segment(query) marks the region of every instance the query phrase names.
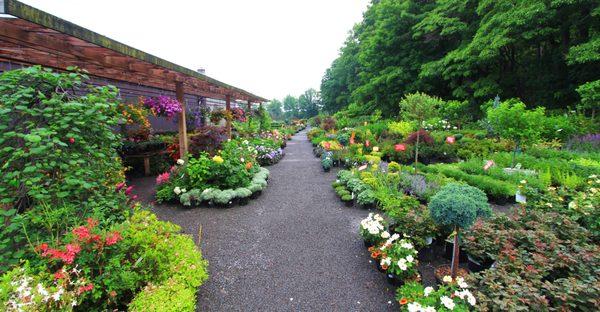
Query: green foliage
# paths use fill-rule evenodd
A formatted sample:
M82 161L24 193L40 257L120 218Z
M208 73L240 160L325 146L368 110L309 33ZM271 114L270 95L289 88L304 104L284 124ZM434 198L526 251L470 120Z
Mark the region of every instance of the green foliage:
M485 193L477 188L471 186L458 184L447 184L440 189L440 191L433 196L429 204L431 216L436 223L443 226L467 229L473 224L478 217L485 217L490 215L491 211Z
M502 137L508 139L513 140L518 144L528 144L538 142L540 135L540 129L539 125L544 121L544 109L540 108L533 110L527 110L522 102L514 100L502 102L497 108L490 108L487 112L487 120L495 131Z
M160 312L164 311L181 312L192 312L196 310L196 295L196 289L188 287L186 285L179 283L175 280L169 280L159 286L149 285L138 294L128 306L129 311L135 311L142 312L149 311Z
M31 250L24 247L27 235L33 243L48 241L57 237L84 218L94 217L108 224L123 221L128 210L123 194L115 192L115 186L123 180L121 163L116 151L120 144L120 137L112 130L121 120L116 100L117 90L112 87L85 87L86 76L76 72L56 73L36 66L7 72L0 74L0 196L3 226L0 232L0 272L4 272L21 258L30 258ZM75 95L73 89L88 91L85 95Z
M407 94L400 102L400 108L403 118L410 121L416 121L418 128L423 127L423 122L428 119L436 116L439 108L444 105L444 101L436 97L433 97L423 93L417 92L418 93Z
M321 86L325 108L331 113L354 104L365 112L378 108L386 114L396 114L395 107L403 95L420 90L445 98L454 98L467 101L471 107L499 95L505 98L518 97L531 104L566 108L578 103L575 87L597 79L600 68L598 53L600 43L597 2L589 0L559 1L520 1L450 0L438 1L382 0L373 1L363 16L363 20L354 27L341 49L341 53L324 75Z
M415 128L413 123L405 121L401 121L397 122L390 122L388 126L389 130L390 133L398 136L401 138L405 138L409 136L410 134L414 132Z
M591 110L591 115L594 116L597 109L600 105L600 80L596 80L583 84L576 89L581 99L580 103L578 106L579 109L586 111ZM598 42L600 45L600 38Z

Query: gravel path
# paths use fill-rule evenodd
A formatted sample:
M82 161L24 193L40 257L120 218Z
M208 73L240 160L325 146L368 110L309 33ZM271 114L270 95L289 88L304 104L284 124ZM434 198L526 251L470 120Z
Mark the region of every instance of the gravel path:
M394 289L386 283L384 275L376 270L356 231L359 223L369 212L358 208L346 208L337 198L330 185L335 178L335 172L324 173L317 158L312 155L312 147L303 130L288 142L285 156L281 162L269 168L271 174L269 185L260 197L246 206L227 209L207 208L186 209L165 205L154 205L153 209L161 218L181 225L184 231L198 239L201 226L201 245L204 256L209 262L210 279L199 289L198 310L205 311L390 311L397 310L394 298ZM134 181L141 193L140 198L150 201L153 180L147 178Z

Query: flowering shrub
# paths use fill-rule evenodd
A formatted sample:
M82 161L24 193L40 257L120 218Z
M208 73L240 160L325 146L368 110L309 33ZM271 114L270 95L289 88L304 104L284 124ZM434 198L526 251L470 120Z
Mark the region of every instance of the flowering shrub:
M284 153L283 149L279 148L275 149L271 147L259 145L260 146L256 146L257 156L257 161L261 166L265 166L272 165L280 161L283 157L285 153Z
M384 235L390 238L378 248L382 255L381 260L381 265L387 272L395 275L399 280L408 280L416 278L418 276L417 265L417 252L415 249L413 244L407 239L402 239L398 241L393 240L394 237L399 237L398 233L393 235L394 236Z
M373 245L377 244L383 240L388 238L389 233L385 229L388 223L378 214L370 213L367 218L363 219L360 223L360 234L365 241ZM388 237L383 237L387 235Z
M141 99L145 106L151 110L156 116L161 116L171 118L179 113L183 110L181 103L174 99L170 97L160 95L162 96L143 98Z
M227 135L225 127L211 126L202 126L204 127L197 128L194 134L190 138L190 153L195 156L199 155L200 153L205 152L211 155L216 154L218 150L222 147L223 142L227 141Z
M0 163L2 167L0 177L0 219L3 225L0 229L0 273L6 271L12 265L17 264L19 259L28 258L32 254L23 246L27 243L25 232L35 241L39 235L43 239L64 231L92 214L99 218L106 218L107 224L124 220L123 212L129 208L123 204L125 197L114 192L114 186L123 180L123 169L116 150L122 141L113 129L125 119L117 107L117 90L111 87L85 87L86 76L75 72L56 73L36 66L7 72L0 74ZM81 96L63 90L78 89L89 92Z
M437 290L432 287L425 287L421 284L417 282L408 282L400 288L398 288L396 297L401 307L401 311L419 312L424 311L430 312L437 311L466 311L475 310L477 301L475 297L468 289L469 286L462 278L458 277L455 283L441 285ZM452 280L448 275L444 279Z
M242 122L246 122L246 118L244 110L241 108L237 107L231 109L232 117L234 121Z

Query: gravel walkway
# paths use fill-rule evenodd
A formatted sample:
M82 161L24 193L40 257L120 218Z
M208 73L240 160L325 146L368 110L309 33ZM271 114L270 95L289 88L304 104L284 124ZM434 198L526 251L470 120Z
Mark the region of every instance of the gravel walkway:
M398 309L394 299L394 289L386 283L384 275L376 270L357 232L359 221L367 215L368 211L357 208L346 208L336 196L330 185L335 178L335 172L324 173L317 158L312 155L312 147L303 130L288 142L285 156L281 162L269 168L271 174L269 185L260 197L246 206L227 209L207 208L186 209L165 205L154 205L154 211L163 219L180 224L185 232L193 235L197 240L201 229L201 245L204 256L209 262L210 279L199 289L198 310L205 311L392 311ZM151 201L153 180L148 178L134 181L141 193L140 198Z

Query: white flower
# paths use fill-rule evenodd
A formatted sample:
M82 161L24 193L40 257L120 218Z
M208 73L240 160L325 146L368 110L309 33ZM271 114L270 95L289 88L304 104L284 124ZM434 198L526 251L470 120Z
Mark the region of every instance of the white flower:
M444 296L440 298L441 302L447 309L452 310L454 309L455 305L454 301L450 298L446 296Z
M184 193L188 191L184 188L182 189L181 190L182 193Z
M422 307L420 311L423 312L436 312L436 309L435 308L430 306L427 306L423 308Z
M412 244L408 242L405 242L401 244L401 247L408 249L413 249L413 245Z
M178 159L177 162L178 165L182 165L186 162L182 159Z
M407 307L409 312L419 312L421 309L421 305L417 302L412 302L414 303L409 303Z
M389 238L390 236L389 232L385 231L381 233L381 237L385 239Z
M239 159L241 160L239 161L244 162L245 161L243 157Z
M470 293L467 295L467 299L468 303L472 306L475 306L476 302L476 300L474 296Z
M180 187L175 187L173 190L174 193L178 195L181 194L181 190Z
M391 263L391 258L387 257L383 259L382 259L380 263L380 265L385 266L389 266Z
M464 288L468 288L468 284L465 282L463 277L458 277L457 276L456 281L459 287Z
M378 222L383 221L383 219L379 214L375 214L373 218L375 219L373 220L380 221Z
M443 280L444 283L451 283L452 281L452 280L451 276L445 275L447 276L444 276L442 280Z
M406 261L411 262L413 262L414 258L412 255L408 255L406 258Z
M428 295L434 291L434 288L429 286L425 288L424 291L424 295L425 297L430 296Z
M391 241L397 240L400 236L400 235L396 233L392 235L390 239L391 239Z
M528 182L525 180L521 180L520 182L521 184L525 184Z
M59 301L62 294L63 294L64 290L61 286L58 291L54 294L53 293L52 297L54 300L55 301Z
M406 264L404 262L402 263L399 262L398 264L399 268L403 271L406 271L408 268Z

